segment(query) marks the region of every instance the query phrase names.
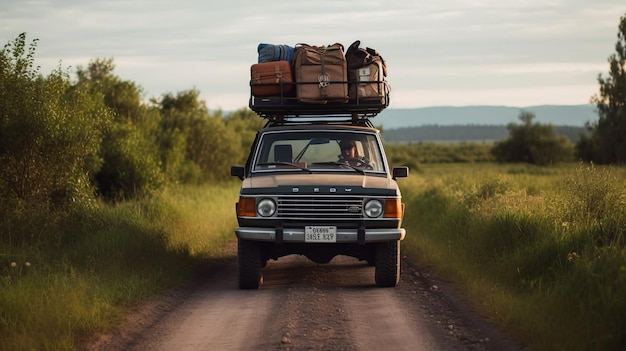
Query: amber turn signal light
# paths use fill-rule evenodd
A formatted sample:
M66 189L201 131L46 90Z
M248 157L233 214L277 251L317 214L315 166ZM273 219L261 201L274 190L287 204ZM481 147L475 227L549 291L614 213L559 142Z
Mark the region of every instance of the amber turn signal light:
M239 203L237 209L237 215L241 217L255 217L256 215L256 198L252 197L240 197L239 199Z
M400 198L396 198L398 199L386 199L385 202L384 218L402 218L404 206L403 205Z

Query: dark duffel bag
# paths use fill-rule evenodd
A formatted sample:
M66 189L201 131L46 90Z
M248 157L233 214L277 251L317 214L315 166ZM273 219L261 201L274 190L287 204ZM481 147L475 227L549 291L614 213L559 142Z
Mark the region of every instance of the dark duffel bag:
M349 92L350 99L367 100L380 100L382 104L388 99L389 87L385 79L387 75L386 63L382 57L376 50L369 48L359 48L360 44L358 39L347 49L345 54L348 68Z

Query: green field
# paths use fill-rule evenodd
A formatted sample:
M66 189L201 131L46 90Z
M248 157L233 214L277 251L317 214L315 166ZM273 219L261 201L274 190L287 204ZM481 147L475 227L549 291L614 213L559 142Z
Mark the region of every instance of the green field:
M88 210L59 218L51 224L49 214L26 213L22 218L4 218L2 238L9 240L0 246L0 350L75 350L83 339L94 333L109 331L119 326L123 316L140 302L146 300L167 289L178 287L190 280L194 274L209 265L218 264L224 257L223 247L234 238L233 229L236 224L234 209L239 183L231 183L212 186L171 188L149 199L125 202L118 205L99 204ZM25 234L36 232L36 237L24 239Z
M402 250L421 266L434 269L439 275L455 282L479 311L527 343L534 350L620 350L626 343L626 222L625 189L626 169L574 164L546 167L484 163L424 164L400 181L406 207L404 224L408 233ZM0 350L74 350L90 334L113 330L132 307L162 291L186 284L201 267L219 262L225 256L223 248L234 239L234 208L239 182L200 186L170 187L150 198L125 202L115 205L101 203L69 215L32 211L2 220L3 236L0 252Z
M467 293L475 308L525 341L534 350L623 350L626 343L626 221L625 191L626 169L574 164L551 168L541 168L524 165L465 164L423 165L419 172L401 183L407 208L405 225L409 233L403 247L421 265L431 266L440 274L455 282Z

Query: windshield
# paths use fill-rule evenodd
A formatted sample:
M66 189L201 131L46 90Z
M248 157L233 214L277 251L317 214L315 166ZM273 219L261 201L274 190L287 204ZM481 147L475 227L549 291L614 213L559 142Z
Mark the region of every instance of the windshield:
M305 131L291 132L282 131L265 133L260 141L253 167L253 172L273 171L280 170L290 171L299 170L312 171L319 170L373 172L385 172L382 155L376 135L371 133L332 131Z

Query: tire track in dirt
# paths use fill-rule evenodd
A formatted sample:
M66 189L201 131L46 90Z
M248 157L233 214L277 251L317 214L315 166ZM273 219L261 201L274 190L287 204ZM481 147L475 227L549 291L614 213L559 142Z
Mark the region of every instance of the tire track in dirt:
M196 292L186 298L185 302L156 325L141 336L132 350L137 351L156 351L229 350L255 350L257 337L259 330L258 318L269 314L269 310L274 294L268 291L256 291L238 290L236 281L232 278L236 276L235 265L231 264L215 276Z
M451 285L427 278L404 260L400 285L395 288L377 288L374 283L374 268L353 258L338 256L328 264L316 264L303 257L293 255L269 262L264 270L265 282L259 290L238 290L236 259L229 260L219 271L207 277L202 284L184 293L175 294L178 300L167 303L156 303L157 311L132 318L121 329L133 330L132 335L123 332L86 349L92 351L123 350L143 351L162 350L188 351L197 350L378 350L384 349L429 351L434 350L500 350L513 351L524 350L521 345L513 342L498 330L477 316L457 299Z

